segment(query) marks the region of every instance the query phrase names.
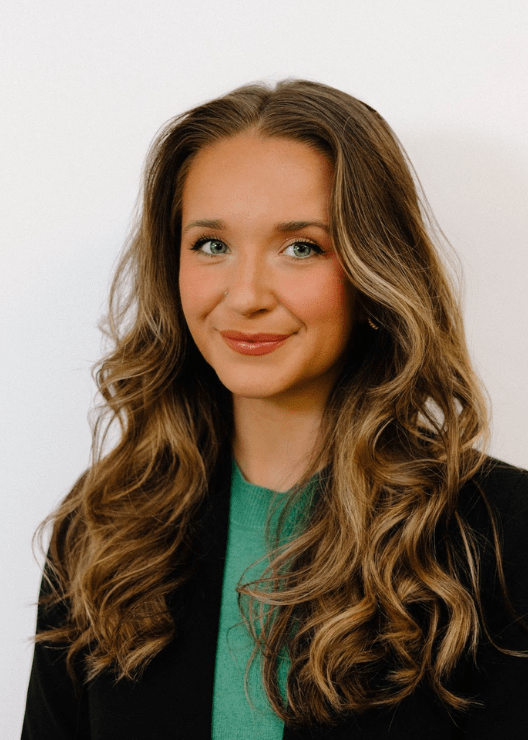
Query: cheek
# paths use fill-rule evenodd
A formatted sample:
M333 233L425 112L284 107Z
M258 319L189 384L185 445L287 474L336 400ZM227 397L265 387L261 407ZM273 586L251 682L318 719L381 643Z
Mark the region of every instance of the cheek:
M320 272L316 271L311 275L307 275L303 280L295 283L289 292L289 301L292 309L308 327L320 327L334 336L338 334L348 334L351 328L353 308L353 289L342 272L340 267L336 265L332 268Z
M207 275L207 271L193 269L193 267L187 263L183 255L180 262L179 279L179 288L183 312L190 326L193 320L209 310L209 304L213 304L217 293L217 289Z

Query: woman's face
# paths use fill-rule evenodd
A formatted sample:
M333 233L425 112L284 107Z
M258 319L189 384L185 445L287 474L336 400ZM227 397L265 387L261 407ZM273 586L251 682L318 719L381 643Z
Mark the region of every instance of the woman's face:
M179 285L183 310L192 337L207 362L213 367L222 383L235 395L254 398L326 397L339 373L342 358L353 327L354 293L337 259L328 230L332 169L324 156L303 143L284 138L265 138L252 130L203 148L192 163L184 187ZM223 336L225 332L246 334L254 341L259 333L283 336L283 341L237 342Z

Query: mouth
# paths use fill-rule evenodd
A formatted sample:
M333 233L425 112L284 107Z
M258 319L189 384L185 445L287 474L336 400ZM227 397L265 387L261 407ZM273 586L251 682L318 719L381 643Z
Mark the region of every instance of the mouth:
M251 335L243 334L239 332L220 332L224 340L229 347L240 354L249 355L262 355L271 353L283 345L291 335L257 334Z
M271 342L280 341L286 339L291 335L287 334L280 334L260 333L250 334L234 331L222 331L221 333L224 338L239 341L250 343L257 342L255 343L264 342Z

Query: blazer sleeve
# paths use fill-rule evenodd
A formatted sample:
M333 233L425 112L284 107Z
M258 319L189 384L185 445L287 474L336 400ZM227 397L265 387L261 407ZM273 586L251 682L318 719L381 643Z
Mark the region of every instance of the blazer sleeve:
M526 656L522 657L502 653L483 636L477 656L476 665L472 665L470 685L477 690L477 698L483 705L473 709L463 723L460 737L475 740L496 740L501 737L517 740L528 737L528 629L524 627L521 620L528 624L528 472L506 466L498 474L491 490L486 492L489 501L495 508L503 545L502 549L503 567L507 590L518 619L507 609L497 577L496 566L492 567L483 585L485 612L489 630L494 642L502 648L518 651L526 651ZM506 492L511 492L506 503Z
M80 680L74 681L67 672L65 659L66 651L64 646L40 642L35 645L32 667L29 682L21 740L88 740L90 736L87 693ZM65 616L64 606L56 605L47 609L40 603L50 590L44 577L41 585L37 621L37 632L59 624Z

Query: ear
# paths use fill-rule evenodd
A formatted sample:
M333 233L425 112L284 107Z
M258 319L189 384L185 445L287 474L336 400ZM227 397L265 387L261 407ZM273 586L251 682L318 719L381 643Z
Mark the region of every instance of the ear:
M365 305L365 299L360 296L357 296L355 306L355 322L358 324L362 324L367 323L369 313Z

